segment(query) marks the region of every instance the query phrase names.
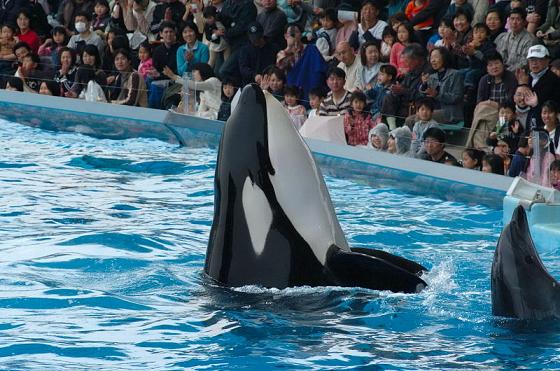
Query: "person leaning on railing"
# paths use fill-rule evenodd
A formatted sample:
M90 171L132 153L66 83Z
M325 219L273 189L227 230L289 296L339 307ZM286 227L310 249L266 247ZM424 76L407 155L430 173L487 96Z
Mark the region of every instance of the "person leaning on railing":
M220 80L215 77L212 67L206 63L197 63L192 66L192 79L186 79L174 74L172 70L167 67L164 68L164 74L172 80L185 86L190 90L196 92L200 92L198 106L196 110L196 114L201 117L217 120L221 104L222 84ZM179 105L179 111L183 111L182 107L187 103L183 99Z

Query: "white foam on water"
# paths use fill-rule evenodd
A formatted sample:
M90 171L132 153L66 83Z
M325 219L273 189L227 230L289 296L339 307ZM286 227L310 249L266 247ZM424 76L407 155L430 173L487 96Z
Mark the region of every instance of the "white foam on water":
M452 260L448 259L434 266L429 272L422 276L429 286L420 294L424 296L423 304L428 308L430 312L440 312L443 310L436 304L442 300L439 300L441 295L450 293L458 287L453 277L455 276L455 268Z
M315 287L307 286L291 287L282 289L274 288L267 288L255 285L247 285L245 286L232 288L233 291L252 294L271 294L277 296L301 296L317 294L323 294L331 292L343 292L347 293L356 289L354 288L330 286L321 286ZM363 290L372 291L365 289Z

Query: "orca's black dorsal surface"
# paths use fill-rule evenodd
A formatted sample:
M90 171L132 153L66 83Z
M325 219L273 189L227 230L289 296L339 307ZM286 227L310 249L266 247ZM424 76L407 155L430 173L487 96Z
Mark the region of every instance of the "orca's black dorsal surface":
M204 273L220 283L229 286L256 285L279 288L307 285L312 286L341 285L404 292L418 292L427 285L418 276L418 264L388 254L355 252L350 249L336 217L326 185L309 149L293 125L289 116L283 107L272 95L265 93L256 85L248 85L243 89L237 106L224 128L218 154L215 177L214 217L208 244Z
M526 213L522 206L518 206L514 212L510 223L504 227L497 245L492 266L491 279L492 311L494 315L524 319L545 319L560 318L560 288L558 283L548 272L541 261L530 234Z

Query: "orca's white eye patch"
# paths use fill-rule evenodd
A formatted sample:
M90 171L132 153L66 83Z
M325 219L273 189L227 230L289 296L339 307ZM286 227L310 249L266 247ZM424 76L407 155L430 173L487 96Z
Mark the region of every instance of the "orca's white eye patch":
M260 255L264 251L266 240L272 221L272 211L265 194L260 187L254 184L248 176L243 184L242 198L243 208L252 244L256 255Z

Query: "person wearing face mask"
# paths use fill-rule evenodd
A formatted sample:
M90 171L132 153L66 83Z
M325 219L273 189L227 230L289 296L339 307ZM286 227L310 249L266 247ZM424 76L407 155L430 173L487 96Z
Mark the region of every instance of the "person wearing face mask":
M104 43L100 36L96 33L91 30L91 13L81 12L75 16L75 27L78 34L71 36L67 46L77 51L78 54L80 54L85 45L95 45L98 49L101 55L104 48Z
M124 11L123 14L125 26L129 30L134 30L138 31L144 35L147 36L149 41L155 41L157 38L157 32L155 33L151 32L150 27L153 20L154 12L156 5L155 1L147 0L120 0L120 3Z

